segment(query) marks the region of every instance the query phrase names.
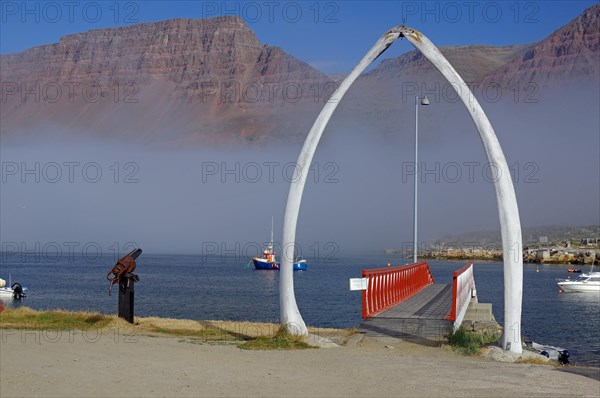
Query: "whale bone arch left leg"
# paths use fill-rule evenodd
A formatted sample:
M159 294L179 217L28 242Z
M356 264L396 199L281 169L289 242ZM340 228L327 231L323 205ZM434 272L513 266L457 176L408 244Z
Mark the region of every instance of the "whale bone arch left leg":
M307 335L307 329L298 309L294 294L293 279L293 265L296 227L302 195L307 178L307 172L325 127L337 106L349 88L362 72L399 37L406 37L442 74L451 83L470 113L479 133L489 162L495 166L494 184L501 228L504 262L504 330L501 340L501 345L504 349L517 353L522 353L521 335L522 285L522 239L519 213L512 178L503 152L492 126L480 105L465 82L441 53L426 36L413 29L400 25L391 29L381 37L340 85L322 109L311 129L301 150L290 186L284 217L283 236L283 256L280 273L280 323L293 333L299 335Z

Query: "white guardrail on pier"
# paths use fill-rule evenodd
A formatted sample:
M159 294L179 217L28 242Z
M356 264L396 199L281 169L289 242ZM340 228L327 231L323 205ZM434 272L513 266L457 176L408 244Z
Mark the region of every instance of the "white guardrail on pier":
M473 263L469 263L453 273L452 307L450 314L445 318L454 321L454 330L457 330L461 325L470 302L473 297L476 297L476 292L473 269Z

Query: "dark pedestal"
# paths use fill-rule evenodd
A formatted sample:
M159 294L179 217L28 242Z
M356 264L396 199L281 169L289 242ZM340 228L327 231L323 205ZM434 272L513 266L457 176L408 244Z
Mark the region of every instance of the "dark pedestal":
M134 317L134 287L135 283L139 280L138 276L134 274L125 274L120 278L119 285L118 308L118 316L123 319L130 323L133 323Z

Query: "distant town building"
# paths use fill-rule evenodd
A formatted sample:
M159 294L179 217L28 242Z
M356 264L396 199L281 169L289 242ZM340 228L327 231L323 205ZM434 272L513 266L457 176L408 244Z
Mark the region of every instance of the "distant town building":
M595 246L598 245L598 238L588 238L584 239L581 239L581 245Z
M548 242L548 237L546 236L540 236L539 239L539 243L542 244L547 244Z

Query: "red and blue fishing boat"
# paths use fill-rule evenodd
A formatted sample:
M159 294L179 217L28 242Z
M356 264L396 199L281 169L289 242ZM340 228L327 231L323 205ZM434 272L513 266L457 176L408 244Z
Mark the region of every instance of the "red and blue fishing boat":
M273 239L273 219L272 221L271 240L262 254L262 258L256 257L253 258L253 262L256 270L280 270L280 264L276 260L276 254L274 250ZM306 271L307 267L306 260L298 258L296 258L293 264L293 269L296 271Z

